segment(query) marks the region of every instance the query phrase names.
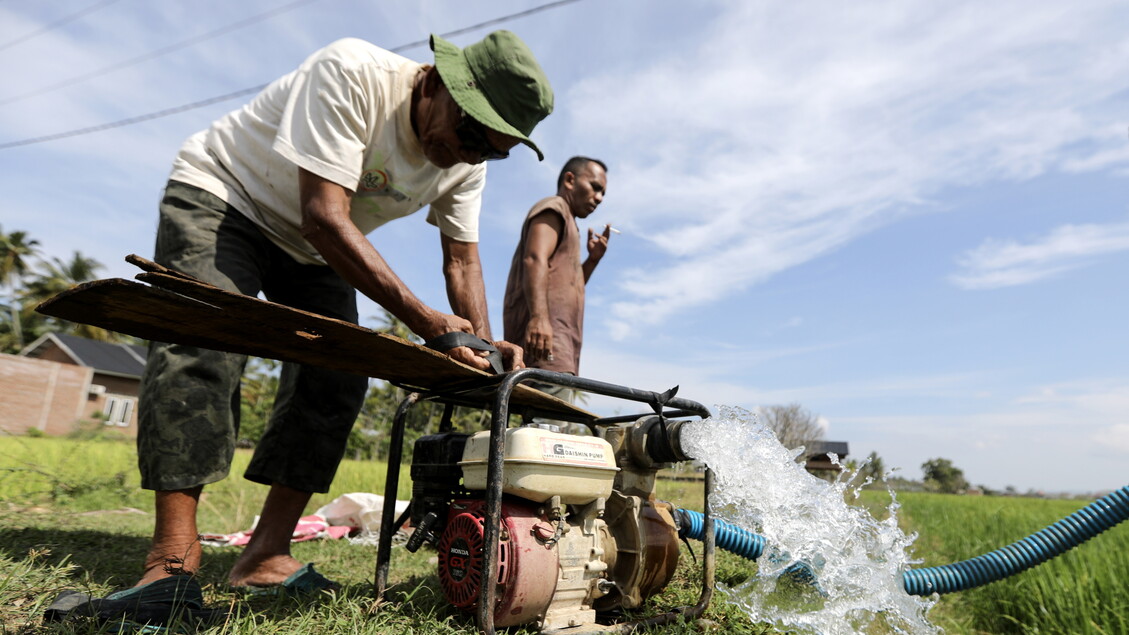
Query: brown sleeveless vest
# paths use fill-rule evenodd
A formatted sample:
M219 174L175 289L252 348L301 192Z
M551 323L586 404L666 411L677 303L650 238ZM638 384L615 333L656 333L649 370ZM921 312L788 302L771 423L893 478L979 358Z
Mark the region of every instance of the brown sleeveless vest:
M526 359L526 366L561 372L578 373L583 330L585 284L580 259L580 234L575 220L565 200L559 196L553 196L541 200L531 208L522 227L521 238L513 256L504 299L504 339L520 346L524 341L530 314L524 286L525 273L523 258L525 251L527 233L531 220L542 212L555 213L562 217L564 229L558 244L548 261L548 304L553 335L553 361L541 360L534 362Z

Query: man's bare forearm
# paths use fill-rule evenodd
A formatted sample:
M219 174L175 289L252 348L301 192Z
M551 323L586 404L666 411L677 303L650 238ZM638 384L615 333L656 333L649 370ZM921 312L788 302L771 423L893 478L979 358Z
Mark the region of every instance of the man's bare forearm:
M589 257L582 264L582 268L585 284L587 284L591 277L600 260Z
M351 221L348 214L350 201L347 191L339 186L302 170L300 178L303 210L302 234L334 270L352 286L402 320L412 331L425 338L435 337L451 327L442 320L443 315L424 304L392 270L380 254Z
M470 321L476 334L483 339L493 340L489 320L483 273L476 243L465 243L444 237L444 273L448 298L453 313Z
M549 314L548 299L548 267L546 262L532 257L526 257L524 264L524 271L525 275L523 283L531 319L547 318Z

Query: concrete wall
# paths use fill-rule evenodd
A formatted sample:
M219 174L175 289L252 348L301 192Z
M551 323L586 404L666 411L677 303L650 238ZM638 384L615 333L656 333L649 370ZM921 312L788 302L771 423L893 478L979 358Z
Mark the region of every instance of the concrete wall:
M93 374L92 369L74 365L10 355L0 354L0 429L11 434L24 434L29 428L36 428L50 435L63 435L73 431L79 419L86 414L89 398L88 394Z
M91 418L94 413L119 414L119 420L105 427L130 436L136 436L138 380L97 374L92 369L67 363L4 354L0 354L0 432L22 436L32 427L52 436L65 435L75 430L80 421ZM106 389L92 391L91 386L102 386Z

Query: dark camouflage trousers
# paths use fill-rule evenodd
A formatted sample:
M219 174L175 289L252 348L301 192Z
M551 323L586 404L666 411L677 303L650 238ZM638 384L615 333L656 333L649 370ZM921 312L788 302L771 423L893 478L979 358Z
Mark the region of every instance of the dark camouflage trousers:
M138 456L143 489L180 490L215 482L227 476L234 451L240 413L240 380L247 357L193 347L152 342L139 398ZM356 291L327 266L301 265L266 238L252 222L217 197L192 186L170 181L161 204L154 261L224 289L254 296L261 292L271 301L350 322L357 323ZM362 404L369 380L365 377L288 363L282 366L279 389L269 423L244 476L251 481L267 484L277 483L307 492L327 492L343 454L348 436Z

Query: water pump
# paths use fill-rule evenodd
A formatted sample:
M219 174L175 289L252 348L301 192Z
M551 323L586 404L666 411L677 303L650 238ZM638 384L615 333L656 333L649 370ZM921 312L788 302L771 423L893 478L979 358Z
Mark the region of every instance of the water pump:
M654 496L657 470L684 459L676 439L682 422L647 415L635 421L598 427L594 437L558 433L553 427L533 425L506 429L494 618L494 626L534 625L544 631L596 624L603 616L638 607L668 584L678 564L679 550L676 508ZM450 432L423 437L415 443L411 471L413 484L411 519L416 529L407 547L413 551L426 542L438 551L438 578L449 603L471 612L488 578L485 574L487 461L491 432L471 434Z

